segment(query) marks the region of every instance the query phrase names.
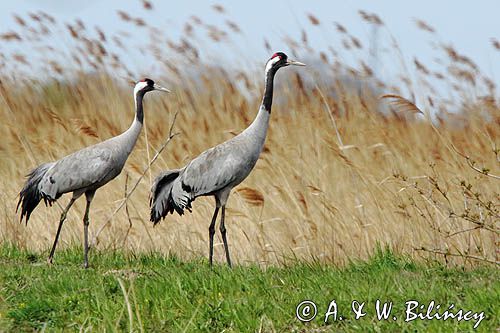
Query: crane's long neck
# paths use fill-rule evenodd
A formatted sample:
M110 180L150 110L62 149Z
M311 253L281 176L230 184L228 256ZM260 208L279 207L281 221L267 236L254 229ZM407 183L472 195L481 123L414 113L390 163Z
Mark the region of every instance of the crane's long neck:
M144 117L143 106L143 101L144 93L140 92L135 93L135 104L136 112L134 122L136 122L137 121L140 125L142 127Z
M120 146L124 149L123 152L128 156L131 152L135 145L140 134L143 124L144 117L143 104L144 92L138 91L134 91L135 107L135 117L130 127L124 132L115 139L121 142Z
M263 99L256 117L252 123L245 132L249 133L257 139L262 146L263 146L267 132L271 111L273 95L273 90L274 78L276 70L272 69L266 70L265 77L265 86Z
M133 122L130 127L126 132L128 135L130 150L134 147L142 128L144 119L143 100L145 93L140 91L136 91L134 95L135 101L135 117Z
M265 110L270 114L272 105L273 95L274 77L277 71L271 68L267 72L266 70L265 87L264 94L262 102L261 107Z

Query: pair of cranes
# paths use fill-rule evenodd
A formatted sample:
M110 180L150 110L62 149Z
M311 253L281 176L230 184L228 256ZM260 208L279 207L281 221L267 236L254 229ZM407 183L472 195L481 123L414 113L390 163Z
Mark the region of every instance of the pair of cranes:
M185 209L191 210L191 202L200 196L214 196L217 204L209 227L209 260L211 266L213 261L213 242L217 216L221 209L220 229L228 265L231 266L231 262L225 229L225 208L231 190L248 176L255 165L263 148L268 128L272 102L274 77L279 68L291 65L306 66L303 63L289 59L285 53L277 52L269 59L265 68L265 87L263 99L256 118L243 132L229 140L205 151L182 168L163 172L155 179L151 191L150 206L151 210L150 219L155 225L169 214L177 213L182 216ZM68 211L76 200L85 193L86 207L83 220L84 228L84 267L88 268L88 233L90 205L97 190L120 174L127 159L134 147L142 128L144 115L143 106L143 98L147 92L155 91L170 92L147 78L136 83L134 90L135 108L135 117L130 127L124 133L92 146L79 150L57 161L42 164L30 172L20 193L17 208L21 208L21 222L24 217L27 224L31 214L41 200L50 205L64 194L72 192L72 197L62 213L53 245L47 261L52 263L59 236Z

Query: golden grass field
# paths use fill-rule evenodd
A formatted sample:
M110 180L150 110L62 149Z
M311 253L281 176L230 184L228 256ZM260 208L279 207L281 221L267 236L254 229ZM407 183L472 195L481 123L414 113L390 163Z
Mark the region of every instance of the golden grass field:
M348 67L327 52L309 52L306 32L301 41L290 41L289 56L314 65L305 68L281 70L277 75L272 117L265 150L251 175L235 190L228 203L227 222L229 246L235 263L277 264L295 258L341 264L357 258L367 258L379 244L389 246L396 252L424 258L439 258L451 263L472 264L478 261L499 262L500 152L500 105L496 85L470 59L449 46L442 46L443 72L435 73L417 60L406 66L399 83L386 85L376 79L372 70L363 62L359 68ZM226 71L200 62L192 29L205 29L213 44L224 43L225 35L237 33L238 26L221 27L205 26L193 18L186 24L184 42L165 44L164 49L144 48L163 70L145 74L174 92L168 95L151 93L145 99L145 128L121 175L97 192L90 215L90 233L96 247L141 251L157 250L187 258L208 256L208 228L214 205L213 198L198 198L193 204L193 214L170 216L154 228L149 221L148 195L152 180L161 170L181 167L208 148L230 138L245 128L257 113L263 89L263 67L266 59L259 59L257 70L239 71L228 76ZM30 65L23 54L4 55L0 69L0 162L0 241L39 251L48 251L53 240L60 214L70 195L63 196L51 209L39 204L26 227L16 212L18 194L28 172L42 162L56 160L76 150L116 135L127 129L134 117L132 87L125 79L130 73L119 57L107 49L120 38L93 31L78 23L66 26L41 13L31 17L18 17L19 31L4 32L0 37L7 43L30 43L29 35L38 33L61 34L72 40L65 57L45 50L47 80L29 80L24 76ZM62 232L60 247L82 242L84 199L80 199L71 210ZM140 178L158 149L166 142L175 113L174 136L148 171ZM363 49L361 42L337 25L337 32L352 44L341 47ZM454 100L448 101L430 86L435 80L453 92ZM145 22L121 13L121 19L140 29L152 29ZM383 25L376 15L363 12L361 24ZM217 232L215 259L224 262L222 243ZM137 182L137 186L121 209L113 213ZM321 29L323 24L311 15L311 28ZM432 28L419 21L423 33L434 33Z

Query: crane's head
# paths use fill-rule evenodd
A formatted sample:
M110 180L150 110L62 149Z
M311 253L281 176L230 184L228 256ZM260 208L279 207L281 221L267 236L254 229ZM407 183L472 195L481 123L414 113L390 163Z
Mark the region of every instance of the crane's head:
M152 80L148 78L145 78L141 80L137 82L136 82L135 86L134 91L135 94L140 93L139 92L144 94L144 93L155 90L165 92L170 92L170 90L160 86L157 84Z
M287 55L282 52L278 52L273 54L273 55L268 61L266 65L266 74L270 71L276 72L279 68L284 67L291 65L300 66L305 66L305 64L300 62L289 59Z

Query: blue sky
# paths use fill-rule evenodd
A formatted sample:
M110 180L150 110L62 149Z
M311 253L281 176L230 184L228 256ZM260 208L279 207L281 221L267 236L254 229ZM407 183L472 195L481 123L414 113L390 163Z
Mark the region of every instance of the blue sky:
M300 40L302 26L306 28L312 48L324 51L330 44L334 47L339 43L332 22L339 22L348 28L350 32L366 43L370 38L371 28L360 19L358 10L361 9L378 14L386 24L390 33L396 37L405 58L411 60L415 55L429 65L436 55L429 42L436 39L417 29L413 18L423 19L437 30L440 41L451 44L478 63L483 71L495 80L500 74L500 53L491 46L490 38L500 39L500 23L497 16L500 11L500 1L487 0L477 1L424 0L416 1L376 1L370 0L348 1L261 0L247 1L153 1L154 11L144 11L139 0L120 1L116 0L103 1L93 0L80 1L70 0L19 0L0 2L0 13L1 31L8 31L16 27L11 13L23 14L30 11L42 10L51 14L59 20L73 21L77 17L89 25L97 25L109 32L126 29L116 15L116 10L120 9L134 16L147 16L149 24L157 27L165 34L174 38L180 34L184 23L194 14L206 22L216 25L223 23L226 18L212 9L212 4L221 4L227 9L227 18L239 24L245 35L234 41L236 48L226 47L215 48L211 54L218 53L221 59L228 59L232 57L244 58L262 64L269 56L263 46L263 37L267 38L275 50L288 51L282 37L286 34ZM313 13L322 23L322 28L312 26L307 19L307 13ZM383 58L382 72L389 71L394 59ZM136 34L134 38L142 38ZM137 58L129 61L136 62Z

